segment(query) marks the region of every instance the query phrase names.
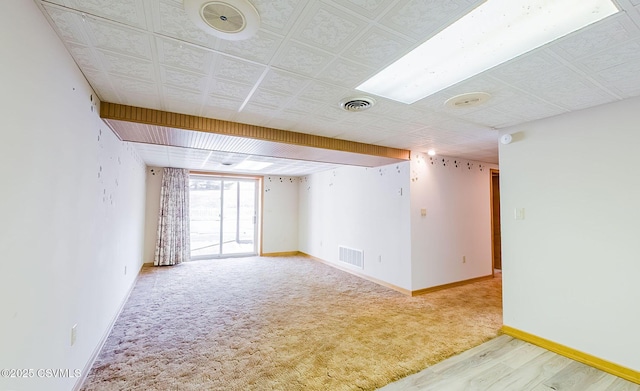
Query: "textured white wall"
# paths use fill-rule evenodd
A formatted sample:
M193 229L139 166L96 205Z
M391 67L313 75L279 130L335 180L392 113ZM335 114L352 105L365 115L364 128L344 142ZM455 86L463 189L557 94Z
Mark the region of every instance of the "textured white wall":
M0 104L3 108L2 141L0 145L0 176L3 182L0 197L0 296L3 300L0 316L0 368L67 369L72 371L84 368L103 337L133 283L142 263L145 177L144 165L132 148L118 140L99 118L96 96L33 1L9 0L0 3L0 38L2 45ZM77 378L37 378L0 378L0 389L68 391L73 386ZM77 341L71 346L71 327L77 323Z
M491 243L490 183L490 168L497 169L497 165L443 156L430 157L419 153L413 153L411 163L411 226L412 290L416 290L474 278L492 274ZM426 216L420 215L423 208L427 210ZM463 264L463 256L467 260Z
M411 289L411 254L409 208L410 204L409 189L409 161L376 168L345 167L303 177L300 183L299 246L301 251L329 262L338 263L338 249L340 245L363 250L365 255L364 270L353 269L366 275L405 289Z
M514 142L500 147L504 296L504 324L516 328L633 369L640 370L640 338L638 332L640 321L640 259L638 241L640 234L640 176L637 171L640 113L640 99L636 98L531 123L503 131L514 134ZM514 208L525 208L525 219L515 221Z
M163 172L163 168L155 167L147 167L146 172L146 198L145 221L145 230L144 263L154 263L157 236L158 217L160 206L160 198Z
M263 190L263 223L262 228L263 232L262 253L268 253L287 252L298 251L298 185L300 178L295 177L273 176L265 176Z

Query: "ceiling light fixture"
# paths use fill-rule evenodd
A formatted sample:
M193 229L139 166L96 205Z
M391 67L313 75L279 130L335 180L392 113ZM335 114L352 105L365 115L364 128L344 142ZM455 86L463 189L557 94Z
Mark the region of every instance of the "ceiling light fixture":
M488 0L359 86L358 90L377 95L403 103L410 104L491 68L605 18L620 11L611 0Z
M247 39L254 35L258 31L260 24L260 17L254 6L248 0L225 0L221 1L199 0L184 0L183 3L185 11L190 18L195 24L206 32L221 39L237 41Z
M428 150L427 154L430 156L435 156L436 154L435 150L431 149L429 150Z

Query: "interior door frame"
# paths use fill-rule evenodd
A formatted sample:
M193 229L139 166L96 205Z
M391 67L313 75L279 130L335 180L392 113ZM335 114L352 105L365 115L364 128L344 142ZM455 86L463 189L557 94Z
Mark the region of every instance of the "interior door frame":
M221 179L221 189L224 189L224 180L227 179L231 181L238 180L252 180L256 181L256 201L254 237L254 245L255 253L243 253L222 255L223 242L220 243L220 251L218 255L214 256L196 256L190 260L215 259L252 256L255 255L260 255L262 252L262 224L263 216L262 212L263 208L263 176L239 175L224 173L201 171L190 171L189 175L205 177L211 177L211 179ZM223 206L221 203L221 209Z
M492 276L495 276L495 250L494 252L495 244L495 227L496 223L501 224L500 220L494 222L494 193L493 178L497 176L499 180L499 169L495 169L491 168L489 177L490 197L490 202L491 236L491 257L490 262L491 264Z

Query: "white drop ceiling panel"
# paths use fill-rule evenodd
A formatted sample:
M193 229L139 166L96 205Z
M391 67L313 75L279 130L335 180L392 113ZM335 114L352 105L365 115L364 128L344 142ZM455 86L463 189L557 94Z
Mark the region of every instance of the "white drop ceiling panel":
M432 147L439 153L496 163L498 134L500 128L640 95L640 3L636 0L617 1L622 12L410 105L405 105L374 96L377 103L368 111L353 113L339 111L339 101L346 97L363 95L354 87L480 4L482 0L250 0L262 18L260 28L255 36L245 41L225 41L209 35L195 26L183 10L182 0L32 0L38 4L101 100L110 102L252 124L424 152ZM479 91L493 95L484 105L467 109L452 109L444 106L445 100L459 94Z

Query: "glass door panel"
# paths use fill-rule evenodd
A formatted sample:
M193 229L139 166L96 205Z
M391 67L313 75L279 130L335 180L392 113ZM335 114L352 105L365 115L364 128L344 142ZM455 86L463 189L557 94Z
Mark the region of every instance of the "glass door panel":
M257 254L257 199L258 181L251 179L238 179L214 177L195 176L190 179L191 259L214 258L224 256L253 255Z
M212 179L192 178L190 181L190 220L191 242L191 257L198 257L217 256L220 252L220 237L221 203L220 201L222 182L221 180Z

